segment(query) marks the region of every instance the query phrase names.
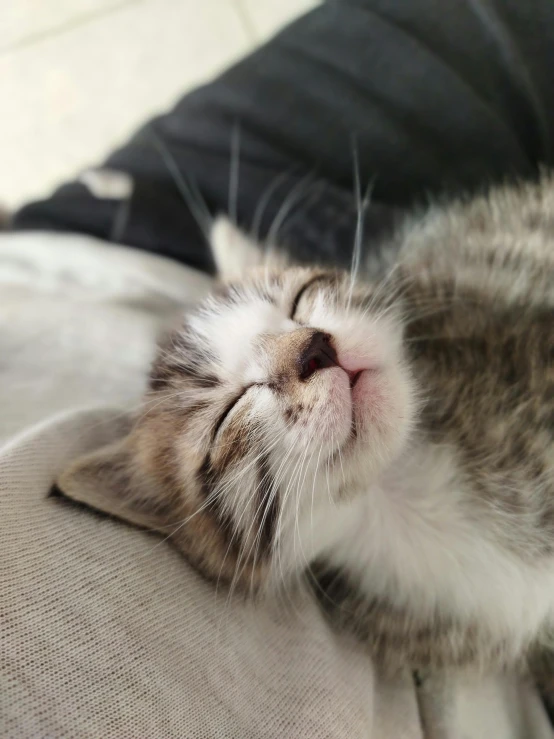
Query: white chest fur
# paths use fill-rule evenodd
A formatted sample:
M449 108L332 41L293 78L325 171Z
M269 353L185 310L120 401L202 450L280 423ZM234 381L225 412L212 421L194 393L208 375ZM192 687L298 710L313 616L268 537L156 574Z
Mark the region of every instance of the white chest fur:
M476 619L496 635L505 635L517 646L535 637L540 628L554 613L554 563L535 565L523 561L496 541L487 518L479 515L475 502L462 487L453 455L448 449L437 447L430 452L417 453L382 480L351 501L333 507L327 503L314 511L312 531L301 531L303 548L313 559L323 556L334 565L353 575L369 597L386 597L387 601L423 617L438 609L445 614L463 619Z

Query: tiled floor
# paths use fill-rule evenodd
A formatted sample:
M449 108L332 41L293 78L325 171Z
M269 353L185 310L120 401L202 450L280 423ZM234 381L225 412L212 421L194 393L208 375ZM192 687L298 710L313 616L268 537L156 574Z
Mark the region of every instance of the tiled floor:
M0 203L13 208L28 199L46 194L52 187L103 156L149 116L168 107L179 95L209 78L272 34L284 23L316 4L316 0L5 0L0 7Z

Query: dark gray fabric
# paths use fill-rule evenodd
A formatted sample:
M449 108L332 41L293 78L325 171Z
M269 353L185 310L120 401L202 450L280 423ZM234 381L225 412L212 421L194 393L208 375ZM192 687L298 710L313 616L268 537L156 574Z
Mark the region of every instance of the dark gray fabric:
M109 156L106 165L132 174L136 188L116 238L121 242L155 251L205 269L211 269L209 251L189 205L185 205L171 169L175 167L195 194L196 210L201 199L211 213L228 210L232 141L238 142L239 182L236 209L239 223L249 229L255 221L264 236L275 222L282 240L301 257L326 258L345 263L350 259L356 212L353 185L353 151L357 151L362 189L371 183L372 203L366 214L368 244L393 222L398 211L433 194L475 190L493 182L516 176L535 177L539 164L552 164L554 147L554 2L547 0L331 0L286 28L282 33L214 81L184 97L171 112L147 124L123 147ZM14 218L15 229L54 228L91 233L110 240L121 204L93 198L81 184L71 183L60 188L52 198L25 206Z

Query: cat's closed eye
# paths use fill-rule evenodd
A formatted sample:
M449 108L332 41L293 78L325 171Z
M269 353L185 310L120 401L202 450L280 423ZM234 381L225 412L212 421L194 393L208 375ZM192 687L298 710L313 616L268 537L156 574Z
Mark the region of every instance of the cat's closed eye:
M310 279L299 289L292 302L290 314L290 319L295 320L299 304L304 295L313 287L325 282L329 282L330 278L330 274L317 274Z
M259 387L263 384L261 383L252 383L246 387L240 390L240 391L227 405L215 423L212 435L212 440L216 440L219 432L230 414L245 397L245 396L252 388Z

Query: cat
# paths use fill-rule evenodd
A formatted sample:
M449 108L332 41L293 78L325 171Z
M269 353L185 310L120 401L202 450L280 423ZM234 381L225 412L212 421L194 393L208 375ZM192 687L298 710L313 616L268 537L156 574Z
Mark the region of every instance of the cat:
M269 256L225 220L216 220L211 240L222 281L164 342L153 364L144 405L125 439L76 461L56 482L63 495L140 527L164 533L206 578L255 598L297 583L309 582L333 625L356 632L385 670L523 667L548 652L554 615L554 179L545 175L539 183L497 188L487 194L434 207L407 219L381 251L384 256L378 268L362 262L357 277L326 267L289 265L284 256Z

